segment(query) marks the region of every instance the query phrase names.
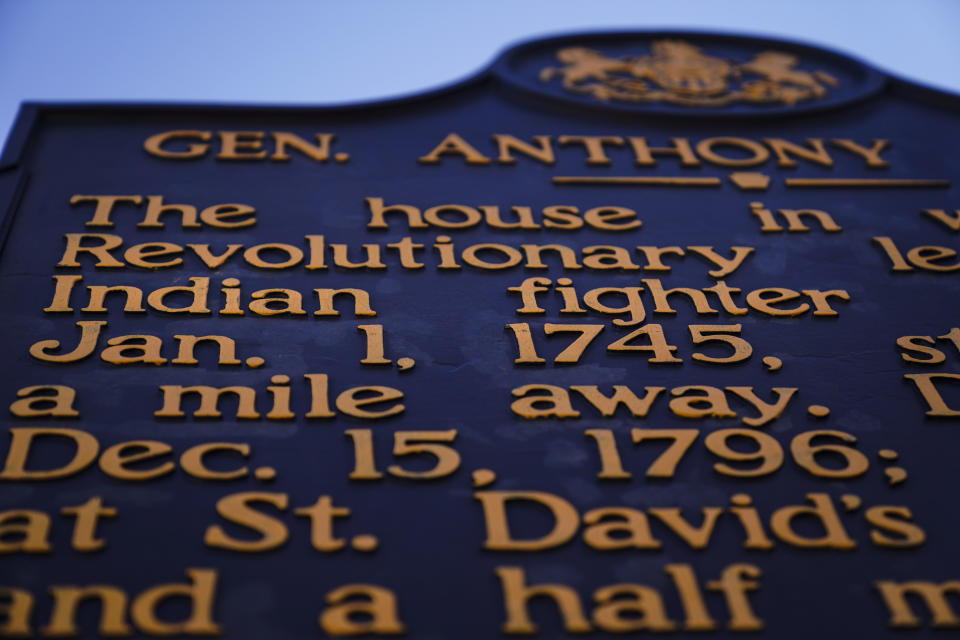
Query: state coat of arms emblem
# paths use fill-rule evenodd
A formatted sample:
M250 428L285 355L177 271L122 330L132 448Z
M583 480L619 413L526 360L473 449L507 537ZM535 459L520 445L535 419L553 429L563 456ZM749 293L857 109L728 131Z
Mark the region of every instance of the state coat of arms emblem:
M698 47L684 40L664 39L652 42L650 54L612 58L596 50L584 47L567 47L557 50L556 57L563 67L545 67L540 72L540 80L548 83L559 76L563 88L572 93L588 95L602 102L616 101L639 103L661 102L683 106L716 107L740 102L744 103L792 105L825 97L830 88L838 85L837 79L826 71L798 69L799 59L794 55L778 51L765 51L758 53L749 61L737 62L706 54Z

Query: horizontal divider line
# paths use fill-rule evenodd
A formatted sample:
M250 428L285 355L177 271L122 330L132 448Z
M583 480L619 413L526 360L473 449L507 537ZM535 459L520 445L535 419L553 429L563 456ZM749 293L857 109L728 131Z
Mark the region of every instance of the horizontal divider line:
M905 188L915 187L924 188L936 187L940 188L949 187L951 183L947 180L923 179L856 179L834 178L813 179L803 178L787 178L785 182L787 187L828 187Z
M556 184L614 184L657 185L668 186L672 185L685 186L721 186L721 178L713 177L703 177L697 178L675 177L636 176L614 177L568 176L556 176L551 180Z
M589 185L623 185L712 187L721 186L723 180L718 177L677 177L643 176L556 176L551 179L554 184ZM951 181L936 179L879 179L869 178L865 179L849 178L785 178L786 187L811 188L825 187L830 188L946 188L951 186Z

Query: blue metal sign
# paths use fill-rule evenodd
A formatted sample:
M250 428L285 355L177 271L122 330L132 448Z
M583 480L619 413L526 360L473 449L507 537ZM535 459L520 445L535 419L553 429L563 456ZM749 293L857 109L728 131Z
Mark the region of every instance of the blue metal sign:
M520 44L466 83L406 99L347 107L289 108L159 105L25 105L2 158L0 203L4 207L0 297L4 302L0 388L8 409L0 445L0 637L215 636L241 639L405 635L414 638L585 637L654 633L724 638L895 637L960 626L959 517L950 503L958 472L960 397L958 98L887 76L843 55L792 43L714 33L578 34Z

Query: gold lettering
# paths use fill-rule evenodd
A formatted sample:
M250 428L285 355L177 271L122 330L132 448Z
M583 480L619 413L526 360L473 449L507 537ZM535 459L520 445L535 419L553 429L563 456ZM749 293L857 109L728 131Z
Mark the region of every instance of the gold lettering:
M461 155L467 164L476 165L488 165L492 161L468 143L456 133L450 133L445 137L443 141L427 154L418 158L418 162L422 164L439 164L441 160L440 156L447 154Z
M579 136L565 135L558 138L558 143L562 146L574 144L578 144L583 146L587 153L586 164L605 166L613 163L606 154L605 149L605 145L623 146L624 143L623 138L615 136Z
M338 395L336 399L336 406L338 410L354 417L369 419L379 419L402 413L405 409L404 405L400 403L378 410L363 409L361 407L403 399L404 395L402 391L391 387L381 386L368 386L349 389Z
M96 206L93 217L85 223L85 226L92 227L113 227L114 223L110 220L110 216L116 204L122 202L126 202L139 206L142 202L143 198L139 195L125 196L103 195L81 195L77 194L72 196L70 200L70 205L75 205L90 202L95 202Z
M98 261L94 264L98 268L122 268L124 263L116 259L110 252L123 244L123 239L119 236L111 234L77 234L69 233L65 235L67 246L61 259L56 266L65 267L78 267L82 265L76 260L79 253L88 253L94 256ZM101 241L99 245L91 246L83 246L83 241L87 239L93 239Z
M670 142L674 146L651 148L644 137L629 137L628 139L633 149L635 156L635 165L640 166L656 166L654 155L675 155L680 158L682 166L699 166L700 162L693 150L687 138L671 138Z
M123 636L131 635L132 631L126 620L127 595L121 588L107 585L91 585L86 587L66 586L53 586L50 590L54 602L49 623L42 631L43 636L73 636L78 634L76 619L77 605L83 600L95 598L100 601L101 612L98 630L101 635Z
M505 609L507 618L501 630L506 634L537 634L538 628L530 618L527 605L530 599L538 596L551 598L558 607L564 622L564 629L569 633L587 632L591 630L591 625L584 615L579 596L573 589L565 585L549 583L527 586L525 569L517 567L497 567L496 572L501 581Z
M29 510L8 510L0 512L0 554L21 553L49 553L52 548L49 543L50 517L41 511Z
M101 496L91 497L85 504L72 507L64 507L59 511L63 515L75 517L75 524L71 544L73 549L82 552L89 552L99 550L106 546L106 540L97 537L97 528L100 518L111 518L117 516L117 509L110 507L104 507Z
M211 136L211 131L183 130L177 130L156 134L147 138L143 148L152 155L163 158L186 159L200 157L207 153ZM172 151L163 147L167 142L178 140L199 140L203 142L190 142L185 151Z
M25 590L0 586L0 597L8 602L0 602L0 616L4 620L0 625L0 635L11 637L29 636L32 632L29 621L33 606L33 596Z
M794 168L798 165L791 155L796 156L823 166L832 167L834 163L824 146L823 140L818 138L807 139L806 143L812 148L805 147L780 138L765 138L764 142L773 150L777 158L777 166Z
M200 407L192 414L196 418L217 418L222 417L219 407L219 401L224 394L232 394L238 397L238 404L235 416L238 419L257 419L261 416L255 409L256 392L253 388L244 386L231 386L220 388L203 385L188 386L176 385L161 385L160 389L163 394L163 403L161 409L152 414L157 417L184 417L185 413L181 409L181 405L184 394L197 394L201 397Z
M531 137L538 146L533 145L508 134L493 134L493 140L497 143L499 155L498 164L515 164L516 160L511 154L512 150L535 159L544 164L553 165L555 161L551 140L551 136L541 135Z
M398 617L396 598L392 591L375 585L365 584L348 584L328 593L326 597L327 607L319 618L319 624L327 634L335 636L350 636L364 634L403 634L407 630Z
M76 391L71 387L63 385L36 385L19 389L16 396L20 399L13 402L10 406L10 412L14 415L21 418L44 417L76 417L80 415L73 406L76 399Z
M828 495L824 493L809 493L806 497L814 506L798 505L783 507L775 511L770 518L770 527L774 534L783 541L795 546L805 548L828 548L842 550L851 550L857 547L857 543L849 538ZM812 537L797 533L792 525L794 518L817 519L825 534L819 537Z
M908 374L903 377L912 381L921 393L929 408L924 415L932 417L953 417L960 416L960 410L955 410L950 408L937 389L934 380L940 379L960 382L960 374L944 373L928 373L926 374Z
M262 147L262 141L264 137L264 133L260 131L218 131L221 143L220 151L216 157L220 160L234 160L243 161L263 159L267 156L267 152Z
M716 137L702 140L696 144L696 151L705 161L722 166L735 167L743 167L754 166L764 163L769 157L769 151L762 145L749 139L736 137ZM751 157L728 158L715 153L714 147L734 147L742 150Z
M573 505L561 498L549 493L533 491L478 491L473 496L482 503L486 529L485 549L500 551L508 550L539 551L562 545L571 540L579 528L579 516ZM547 533L537 538L527 539L518 539L511 536L506 507L510 501L539 505L547 508L552 516L552 527Z
M17 481L26 480L48 480L66 477L84 469L96 459L99 449L99 445L95 437L86 432L74 429L43 427L36 428L10 427L11 441L4 468L0 474L0 479ZM73 441L75 449L74 457L67 463L55 469L39 470L27 470L27 461L31 445L37 436L66 437Z
M354 302L354 316L376 316L377 314L370 306L370 298L369 293L362 289L350 288L343 289L314 289L318 299L319 309L313 313L316 316L339 316L340 312L334 307L334 298L339 295L347 295L353 298Z
M139 440L120 443L107 448L100 457L99 466L103 472L118 479L137 482L150 480L170 474L176 469L173 462L167 461L151 468L143 468L142 464L134 468L127 467L149 460L153 460L167 456L172 452L172 447L159 441Z
M274 153L270 156L270 160L275 162L279 161L285 162L291 159L286 152L286 147L289 146L308 157L320 163L326 162L330 155L330 148L335 135L328 133L318 133L314 136L318 144L315 146L295 134L288 132L275 131L271 132L275 148Z
M285 544L289 536L288 528L279 520L250 506L257 503L266 503L282 511L288 508L288 496L284 493L256 492L242 492L229 495L219 500L215 506L219 515L228 521L259 534L258 538L253 540L233 538L218 525L212 525L206 529L204 536L204 544L212 547L252 553L265 551L277 548Z
M202 569L188 568L186 572L191 581L189 584L162 584L145 591L133 601L130 612L135 625L144 633L152 635L170 636L187 634L208 636L220 634L222 630L220 625L214 622L212 615L217 578L217 572L212 569ZM172 623L163 621L158 617L156 612L161 602L169 598L185 598L191 600L191 612L189 617L182 622Z
M960 594L960 580L951 580L938 584L926 581L912 581L900 583L888 580L882 580L874 583L879 591L890 614L889 625L895 628L916 628L921 626L921 622L910 606L906 598L907 594L914 594L921 597L933 619L933 628L960 628L960 618L950 605L946 597L948 593Z
M872 145L869 149L860 145L852 140L848 139L832 139L831 144L837 147L844 149L862 157L865 161L868 168L884 168L889 166L887 162L881 159L880 153L890 147L890 141L882 139L874 139Z

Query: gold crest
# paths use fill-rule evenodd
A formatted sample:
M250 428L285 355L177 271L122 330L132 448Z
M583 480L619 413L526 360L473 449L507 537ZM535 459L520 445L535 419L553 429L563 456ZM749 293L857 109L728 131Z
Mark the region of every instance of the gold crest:
M650 55L610 58L597 51L581 47L568 47L557 51L556 57L564 66L560 68L546 67L540 71L540 81L547 82L559 75L562 79L562 86L570 92L589 95L601 101L662 102L686 106L716 107L738 102L793 105L802 101L823 98L827 93L827 87L839 84L833 76L823 71L810 72L795 68L798 60L794 55L776 51L767 51L756 54L748 63L738 63L704 54L700 48L682 40L657 40L652 43Z

